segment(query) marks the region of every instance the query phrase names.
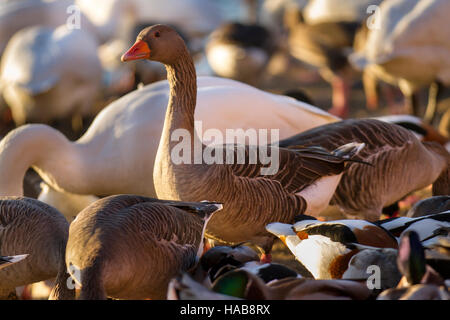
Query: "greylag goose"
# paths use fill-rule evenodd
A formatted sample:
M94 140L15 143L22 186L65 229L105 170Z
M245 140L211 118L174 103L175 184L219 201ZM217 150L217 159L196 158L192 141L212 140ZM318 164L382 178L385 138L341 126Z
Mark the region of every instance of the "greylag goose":
M102 86L102 67L97 54L97 42L91 34L81 29L69 29L65 24L55 29L39 26L22 29L12 37L6 48L1 61L0 81L2 82L2 91L4 99L11 109L13 118L17 126L27 122L48 122L73 115L88 116L94 112L93 104L99 97Z
M287 147L292 145L301 144L305 146L319 145L330 150L339 145L344 141L353 141L359 143L364 143L368 146L362 150L356 158L371 163L372 167L356 163L349 164L349 168L344 174L330 203L338 206L345 214L359 216L371 221L375 221L379 219L382 208L388 206L401 199L411 192L433 184L433 195L440 195L450 194L450 154L443 146L435 142L420 142L413 133L398 125L388 123L374 119L348 119L314 128L290 138L280 141L280 147ZM426 168L422 165L426 163Z
M360 263L364 263L366 268L375 261L378 266L382 269L381 273L389 274L387 270L391 271L392 257L396 258L397 241L388 231L372 223L362 220L340 220L323 222L305 216L293 225L276 222L267 225L266 229L282 240L295 256L297 260L305 266L316 279L355 279L355 273L364 277L358 280L368 279L369 275L365 272L361 273L361 269L366 272ZM359 257L355 258L359 253Z
M272 221L291 221L296 214L306 211L314 214L326 207L348 162L363 148L364 144L349 143L328 151L319 147L303 148L299 143L295 149L282 149L270 147L271 152L279 153L276 170L261 178L260 171L264 167L261 161L250 165L250 153L248 145L231 145L227 152L223 152L224 146L215 146L220 159L210 164L201 161L193 163L192 142L188 144L189 158L177 165L172 162L171 154L176 142L170 140L171 135L180 128L188 132L193 139L198 139L194 127L194 115L197 93L195 67L183 41L173 29L163 24L144 29L138 36L135 44L122 57L123 61L142 59L148 59L161 62L166 66L171 92L162 135L155 162L154 181L158 197L177 200L197 201L201 198L209 198L224 202L224 211L213 217L207 231L208 237L230 243L252 240L266 255L270 253L274 238L267 233L264 228L266 224ZM244 162L236 163L238 153L244 151ZM223 156L231 150L233 159L232 164ZM208 151L205 145L199 143L201 152ZM308 187L317 182L317 187ZM216 180L210 177L221 177Z
M69 225L65 218L55 209L35 199L16 197L0 197L0 251L4 254L11 254L19 252L25 252L29 254L26 260L4 269L0 270L0 297L6 298L17 287L57 277L49 299L73 299L76 293L67 286L69 277L64 259L68 234Z
M28 255L29 254L22 254L24 255L5 256L0 256L0 270L25 259Z
M265 27L254 24L244 24L236 22L229 22L221 26L210 35L206 48L206 56L209 64L213 71L219 76L233 79L252 84L257 84L261 78L271 56L275 49L275 41L269 31Z
M397 200L409 192L437 181L435 192L444 192L448 186L441 182L447 180L450 172L447 168L450 156L441 145L422 143L407 130L399 126L375 120L347 120L321 126L282 141L279 145L287 147L302 146L298 151L281 148L270 148L279 154L279 170L275 175L260 177L261 164L251 165L246 160L245 165L193 163L193 149L197 144L203 154L204 145L195 140L188 144L185 159L179 164L172 162L171 153L176 145L179 149L178 141L171 141L171 135L180 128L188 133L194 139L198 139L194 130L194 116L197 90L193 63L182 40L169 26L157 25L143 30L132 48L123 55L122 60L148 59L161 62L166 65L171 92L165 123L155 163L154 182L158 197L179 200L197 201L203 198L215 199L225 203L223 211L214 217L208 227L207 236L235 243L252 239L263 251L270 250L272 237L268 238L264 226L271 221L287 222L292 220L295 214L302 213L317 215L328 203L332 196L335 202L347 211L365 216L374 221L380 214L382 207ZM357 153L365 154L362 158L372 163L373 167L363 163L352 163L348 166L353 173L343 172L345 163L353 157L360 158ZM423 163L433 164L421 176L412 170ZM401 167L392 167L393 162L397 163L399 154L408 155ZM400 189L398 180L406 176L412 177ZM341 160L330 163L332 154L342 154ZM203 177L222 176L222 180L209 181ZM353 188L361 189L365 191L355 198ZM331 154L313 146L320 146L328 150L335 150ZM386 177L394 179L389 190L383 186L391 182ZM293 195L298 202L294 205L289 200ZM367 151L360 151L365 144L370 145ZM304 162L310 156L315 157L314 161ZM242 209L242 203L253 204ZM202 179L192 181L192 177L202 177ZM338 186L335 195L329 194ZM223 157L223 152L218 151L219 157ZM248 225L252 225L250 235ZM375 180L378 184L372 187ZM336 170L336 164L341 168Z
M289 30L288 46L291 54L296 58L318 68L321 75L325 80L331 83L332 89L332 108L328 111L343 118L348 117L349 109L349 96L351 83L355 73L348 61L347 57L352 50L356 34L367 15L366 11L369 6L379 4L382 0L373 1L363 0L346 0L339 2L327 0L310 0L301 13L296 14L295 10L287 10L286 23Z
M384 1L380 6L380 19L379 28L374 28L369 31L364 50L353 54L350 58L352 64L358 68L368 70L375 76L388 83L399 86L406 98L408 105L415 115L419 115L419 107L416 95L419 89L430 86L428 105L425 120L429 121L433 119L437 104L443 94L442 89L450 84L449 70L450 66L450 47L447 40L450 36L450 32L447 26L447 18L450 11L450 2L443 0L422 1L418 0L394 0L392 1Z
M402 272L403 276L397 287L383 291L376 299L380 300L450 300L450 295L441 276L431 267L426 262L424 249L421 244L419 237L413 230L404 234L401 239L397 261L398 268Z
M413 132L419 140L424 141L434 141L439 143L442 145L450 152L450 139L444 136L437 130L432 126L419 117L403 114L405 115L393 115L376 117L376 119L399 125Z
M169 98L169 85L167 81L161 81L132 92L113 102L99 113L85 134L75 142L71 142L58 131L46 125L26 125L9 132L0 143L0 195L23 195L22 184L26 170L30 167L35 168L46 182L57 191L66 191L70 193L94 195L107 195L130 193L156 197L153 182L153 166L163 126L164 116ZM339 119L319 109L291 98L268 93L233 80L213 77L197 77L198 97L195 118L202 122L204 132L209 129L218 129L225 135L227 129L279 129L279 137L282 139L310 128L334 121ZM245 132L241 133L237 132L238 137L245 137ZM203 134L198 127L199 135Z
M125 299L165 299L169 281L179 273L194 267L203 251L203 239L206 225L212 214L221 208L221 204L206 202L191 203L161 200L131 195L118 195L104 198L99 200L83 210L72 223L70 227L66 253L66 261L73 279L81 286L80 299L105 299L109 297Z

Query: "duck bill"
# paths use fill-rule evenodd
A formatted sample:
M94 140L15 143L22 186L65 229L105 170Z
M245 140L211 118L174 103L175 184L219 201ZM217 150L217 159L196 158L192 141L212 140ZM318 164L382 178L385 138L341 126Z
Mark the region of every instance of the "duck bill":
M133 46L125 53L122 55L121 60L123 62L135 60L148 59L150 58L150 52L151 52L146 42L142 40L137 40Z

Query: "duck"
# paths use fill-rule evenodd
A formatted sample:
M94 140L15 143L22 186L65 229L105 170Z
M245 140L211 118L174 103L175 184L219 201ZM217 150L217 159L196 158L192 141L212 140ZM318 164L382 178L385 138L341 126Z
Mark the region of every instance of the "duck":
M210 290L205 286L193 279L187 272L184 272L171 279L168 285L167 296L167 300L241 300L243 299L232 296L214 292Z
M302 277L297 272L288 267L278 263L260 263L258 254L251 248L239 244L235 246L216 246L208 250L203 254L195 271L191 273L195 280L205 285L210 286L219 277L229 271L239 269L245 270L259 277L266 283L276 280L288 277ZM207 276L207 280L203 278Z
M403 234L409 233L411 231L415 231L417 234L423 246L427 247L432 245L442 237L446 237L449 235L450 227L450 210L448 210L443 212L411 218L412 217L400 217L383 220L378 221L376 224L387 230L396 237L401 238Z
M22 181L28 167L34 167L44 181L56 191L84 195L93 195L102 196L127 193L156 197L153 180L153 166L163 126L164 116L169 98L169 83L164 80L134 91L111 103L100 112L82 137L72 143L57 130L43 124L27 124L10 131L0 142L0 195L22 196L23 192ZM202 122L203 130L218 129L225 135L227 129L279 129L279 138L283 139L304 130L339 119L313 106L297 101L292 98L269 93L239 82L222 78L201 76L197 78L198 92L196 119Z
M354 281L344 280L319 280L300 278L288 277L266 283L257 276L245 270L233 270L221 276L215 281L210 289L196 282L186 274L184 274L176 278L172 279L168 295L170 300L194 300L198 299L207 300L225 300L229 299L264 300L365 300L370 296L370 292L365 285Z
M306 215L296 217L297 222L293 224L282 223L278 222L271 223L266 226L267 231L273 234L281 240L295 256L297 260L305 266L315 279L342 279L347 275L354 280L356 274L361 275L360 270L364 269L363 280L369 277L367 271L368 263L378 259L380 268L390 267L392 260L392 256L396 256L396 250L398 246L396 239L389 232L373 223L362 220L350 220L320 221ZM356 258L365 264L366 268L361 268L359 261L352 261L357 254L366 251L365 259ZM380 255L380 249L385 249ZM371 254L375 258L368 258Z
M314 128L278 143L281 148L271 147L272 151L279 152L277 174L260 177L261 164L251 165L246 161L239 165L197 163L191 164L193 142L203 152L204 145L199 142L194 130L194 116L197 94L195 68L183 41L172 28L164 25L155 25L142 30L135 43L122 57L122 61L145 59L162 62L166 67L171 88L171 98L167 107L165 123L155 162L153 177L158 197L186 201L198 201L204 197L225 203L223 211L213 217L207 231L207 237L230 243L251 241L261 249L264 258L269 252L275 238L267 233L264 226L273 221L290 222L297 213L316 215L325 208L342 186L362 186L361 177L345 178L356 182L342 183L343 176L355 163L358 168L365 166L373 168L361 159L352 164L368 143L370 147L366 155L378 174L378 170L387 170L389 166L381 166L376 163L376 158L389 159L398 161L398 149L417 154L417 158L424 157L427 162L435 163L423 178L414 173L414 184L408 183L408 188L424 187L438 179L440 175L448 176L447 165L450 156L442 146L431 145L429 149L407 130L399 126L370 119L341 121ZM181 146L170 138L174 132L194 138L187 146L187 156L172 163L171 152L172 148ZM415 158L407 160L401 168L395 170L402 176L417 164ZM365 213L372 219L379 216L384 203L379 203L376 212L366 207ZM349 197L348 190L340 200L349 208L355 197ZM218 158L223 156L223 147L216 146ZM397 184L389 197L397 195L400 188ZM311 156L315 159L307 164L303 160ZM297 199L295 205L289 202L293 195ZM375 200L387 195L378 189L379 196ZM359 215L364 203L357 203ZM213 180L211 176L222 176L221 180ZM234 145L232 150L237 150L240 145ZM438 188L434 192L444 192ZM245 211L241 207L246 202ZM393 172L389 177L394 178Z
M450 210L450 196L436 196L424 199L423 199L414 204L408 212L407 211L406 217L411 218L415 218L442 212Z
M70 29L64 24L56 28L40 26L34 26L23 29L16 33L9 41L1 60L0 80L2 84L2 94L12 113L12 118L17 126L29 122L51 123L53 121L73 116L87 117L95 115L94 103L100 99L99 93L102 88L102 66L97 53L98 44L94 36L83 29Z
M5 256L0 256L0 270L14 264L23 260L29 255L27 254L21 254L23 255Z
M447 17L446 13L450 11L450 3L444 0L422 1L396 0L394 1L385 1L379 5L379 17L380 21L378 28L373 28L369 31L366 43L362 51L353 53L349 58L352 64L357 68L367 70L376 77L391 84L398 86L404 95L411 113L417 116L421 114L418 101L417 94L420 89L429 87L428 105L424 118L430 124L435 117L438 103L443 97L445 89L450 83L448 72L450 66L449 53L450 48L446 40L450 36L447 26Z
M15 292L15 288L21 286L49 279L56 278L49 299L68 300L75 298L75 291L67 286L69 279L64 258L69 228L69 224L64 217L55 209L35 199L22 197L0 197L0 250L5 256L18 252L28 252L26 259L0 270L0 297L7 298L11 292Z
M240 243L233 246L222 246L224 245L215 246L206 250L202 255L197 266L195 268L191 273L196 281L210 285L217 277L217 275L227 269L241 266L247 262L254 261L259 261L259 257L257 253L249 247Z
M408 231L402 235L399 248L399 252L397 260L397 265L403 276L397 287L383 291L376 299L380 300L449 300L450 296L442 278L433 268L426 264L425 256L425 252L418 234L414 231Z
M227 22L215 30L209 37L205 48L207 61L214 72L219 76L233 79L251 84L258 84L273 53L276 46L275 41L268 29L261 25L236 22Z
M292 56L299 60L318 68L322 77L332 85L332 107L328 112L343 118L349 117L349 102L351 83L356 75L347 58L352 51L356 35L367 15L366 11L369 5L378 5L381 1L361 1L349 0L341 2L337 6L334 1L324 0L310 0L301 12L297 10L287 10L285 20L288 31L288 48Z
M84 300L106 299L107 297L123 299L166 299L168 282L181 271L186 271L194 267L203 251L203 240L206 225L213 214L222 208L221 203L203 202L177 202L126 194L106 197L95 202L83 210L70 225L66 254L66 263L74 281L81 287L79 299Z

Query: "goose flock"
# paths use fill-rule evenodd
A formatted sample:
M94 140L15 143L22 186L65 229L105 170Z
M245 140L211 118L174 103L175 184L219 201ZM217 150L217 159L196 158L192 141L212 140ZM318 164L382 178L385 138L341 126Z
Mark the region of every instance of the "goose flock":
M448 0L414 0L344 1L338 6L330 0L235 1L248 16L232 15L217 3L201 0L184 1L177 13L171 10L179 1L143 1L19 0L0 2L0 26L11 24L0 32L0 202L0 299L102 300L107 299L236 300L450 300L450 120L447 78L450 62L448 28L438 26L449 11ZM378 103L391 101L375 88L382 80L405 96L402 114L379 113L381 108L365 110L353 103L355 92L364 93L368 102L376 94ZM147 84L138 81L150 67L150 62L166 69L166 79ZM78 9L81 28L68 28L66 8ZM327 107L315 105L329 88L327 82L332 84ZM33 13L49 17L45 24L24 17ZM301 87L299 94L282 95L293 83ZM373 9L380 27L371 25ZM427 99L420 95L423 88L430 89ZM285 76L270 73L281 68ZM270 81L275 91L265 88Z

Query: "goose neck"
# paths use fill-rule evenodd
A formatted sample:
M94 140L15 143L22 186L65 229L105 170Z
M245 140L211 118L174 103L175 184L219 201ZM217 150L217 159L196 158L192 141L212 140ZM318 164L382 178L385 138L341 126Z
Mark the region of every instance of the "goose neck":
M170 129L177 129L181 128L186 129L193 134L194 130L194 116L197 92L196 73L194 64L186 48L174 64L166 65L167 73L167 77L170 88L170 95L165 123L170 125Z

